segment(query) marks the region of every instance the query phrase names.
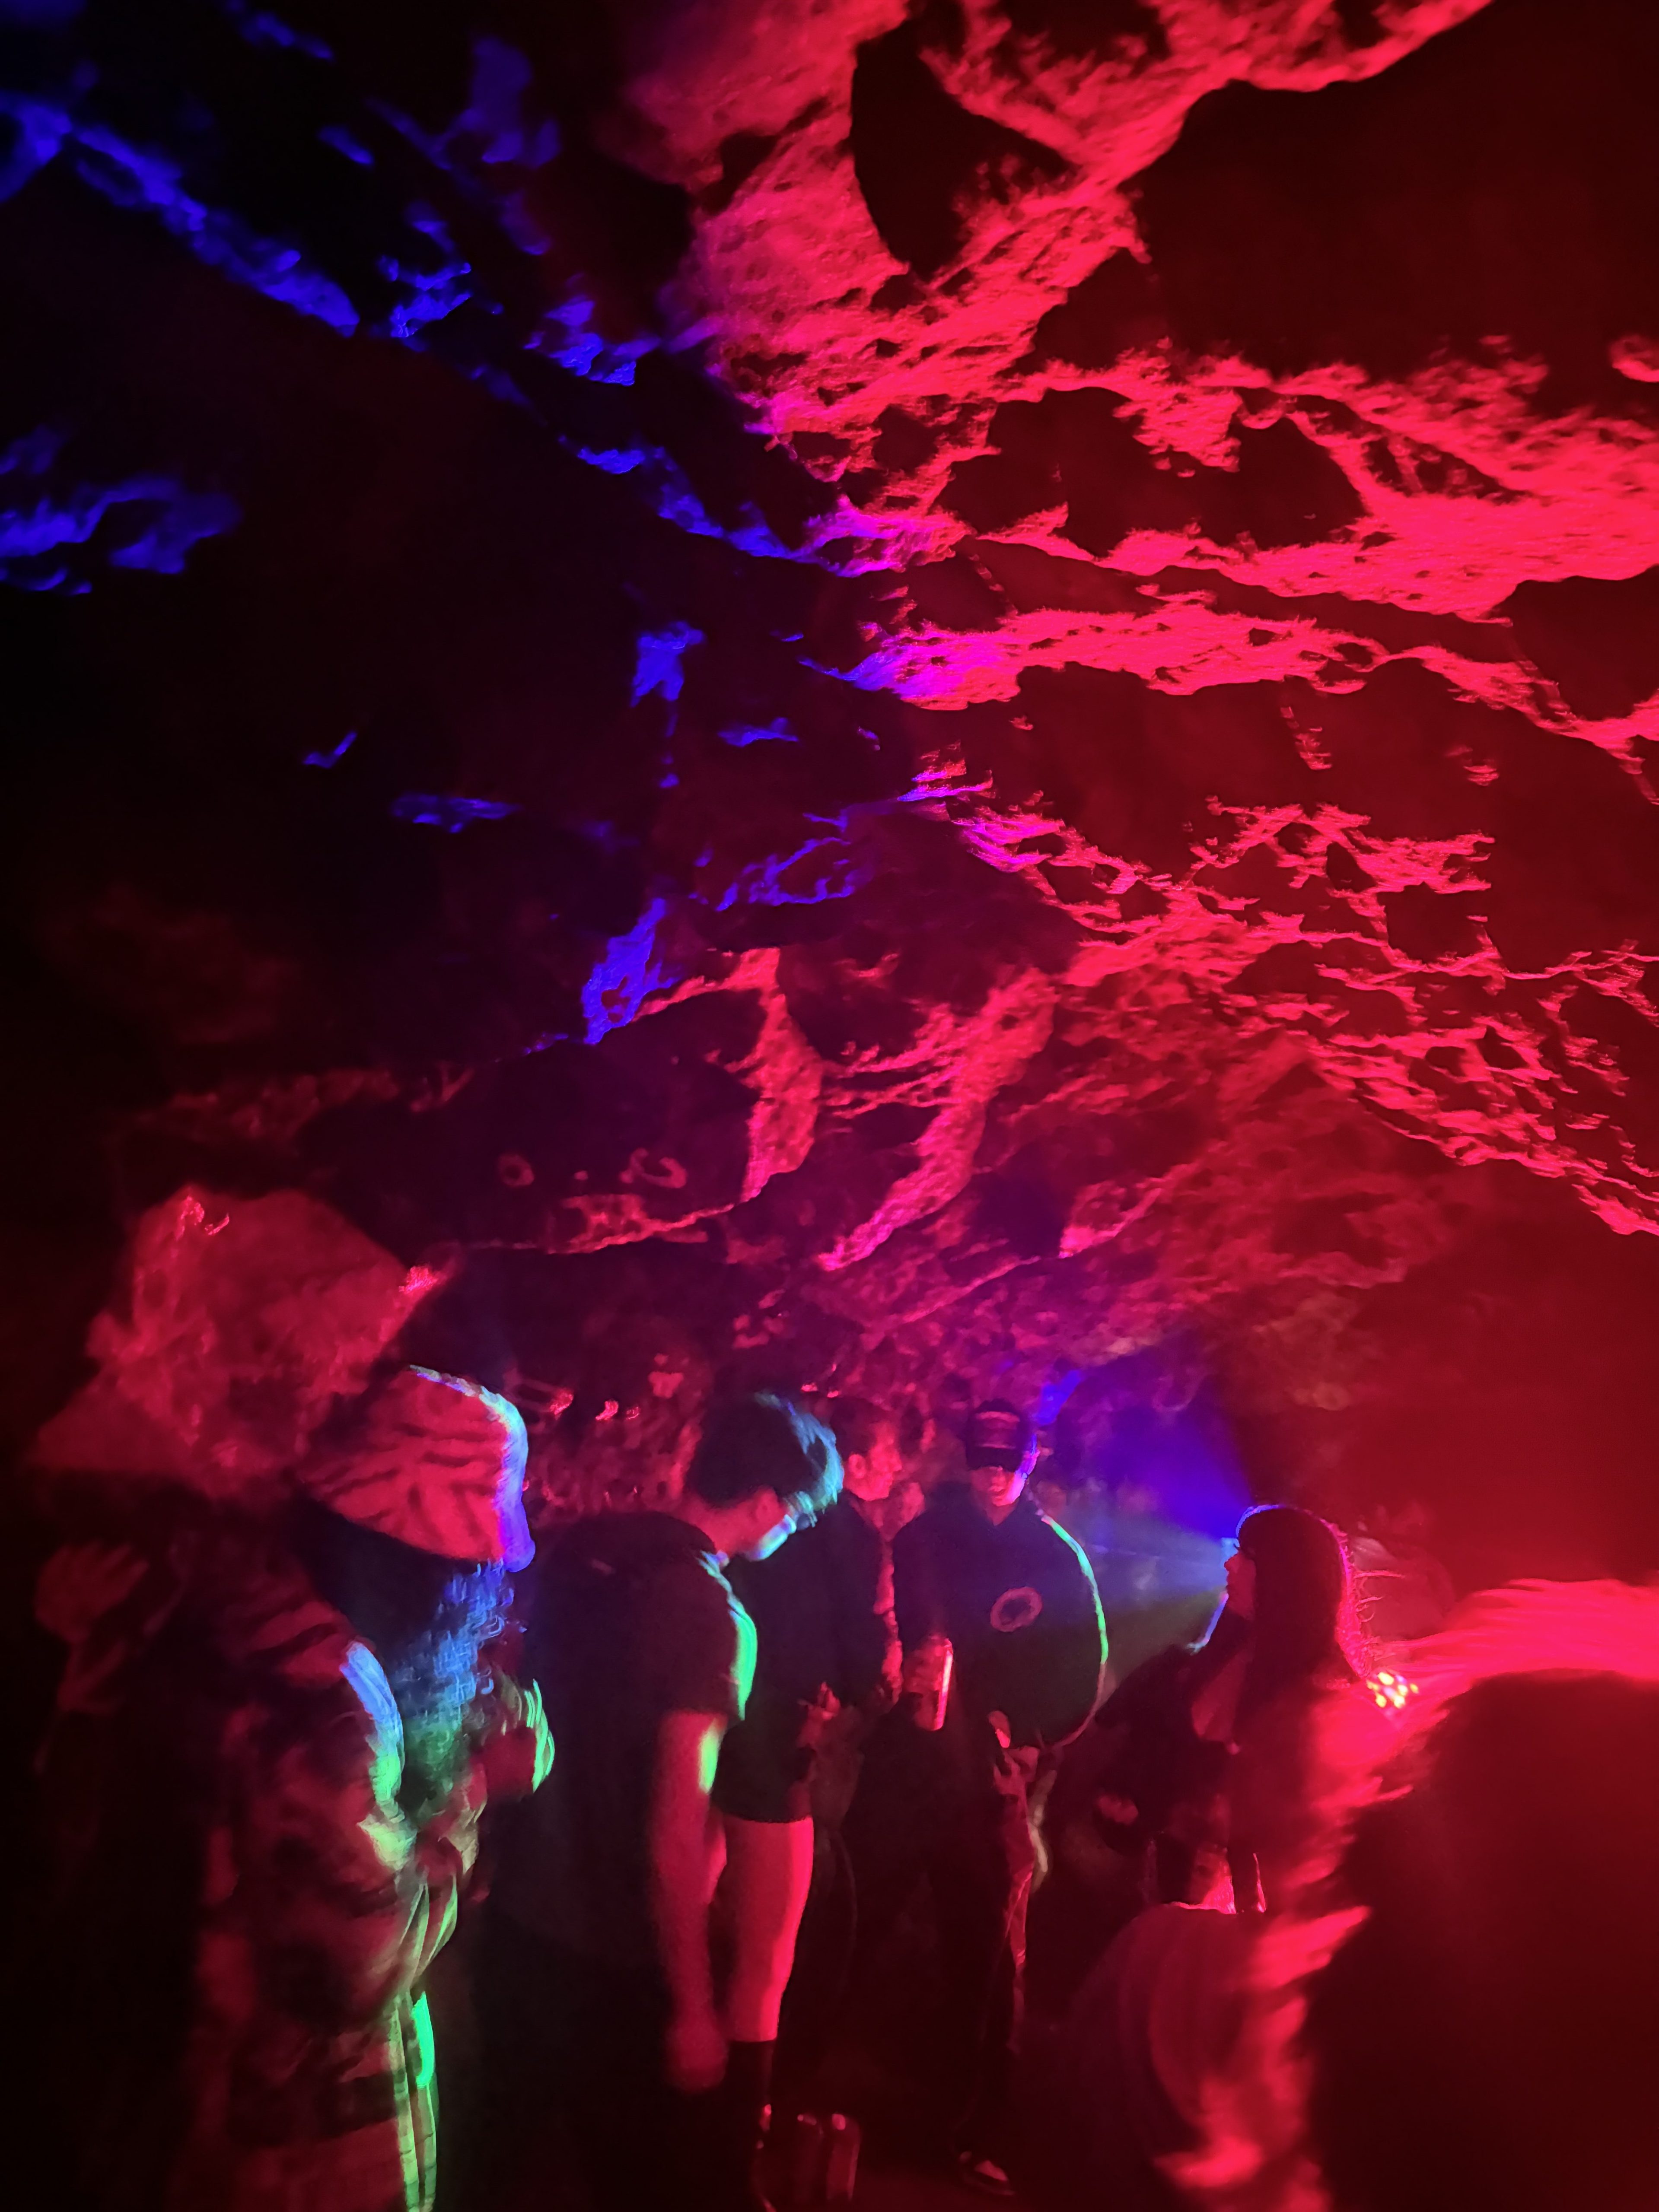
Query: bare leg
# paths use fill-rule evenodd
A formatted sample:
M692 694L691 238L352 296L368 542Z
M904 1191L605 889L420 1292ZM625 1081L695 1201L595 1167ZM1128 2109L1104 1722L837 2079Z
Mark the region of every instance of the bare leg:
M735 1942L732 1971L724 2005L726 2033L734 2043L772 2043L777 2037L779 2011L794 1960L796 1936L812 1881L814 1832L810 1818L790 1822L761 1822L725 1816L727 1863L723 1882L731 1910Z

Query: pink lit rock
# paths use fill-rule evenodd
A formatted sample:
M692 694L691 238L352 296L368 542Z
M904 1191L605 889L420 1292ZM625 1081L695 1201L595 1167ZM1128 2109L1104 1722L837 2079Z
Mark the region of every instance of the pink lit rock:
M101 1371L38 1435L32 1456L43 1467L174 1477L223 1494L254 1490L295 1461L334 1403L362 1389L375 1361L442 1277L430 1267L406 1269L329 1208L295 1190L245 1200L187 1186L138 1221L125 1265L122 1293L93 1323L87 1346Z
M1221 1392L1261 1485L1342 1501L1418 1482L1464 1501L1464 1559L1651 1559L1650 1343L1659 1310L1659 544L1655 10L1643 0L601 0L467 39L315 0L305 19L339 60L244 40L241 76L186 10L173 160L207 216L108 207L67 152L8 204L0 249L31 391L87 388L133 483L159 463L235 495L244 519L178 576L101 579L102 544L19 617L32 690L54 704L20 756L16 1049L31 1254L76 1205L86 1270L53 1308L82 1317L123 1209L194 1187L304 1188L403 1258L454 1249L457 1279L418 1316L431 1364L525 1380L547 1499L658 1496L714 1384L786 1376L887 1395L922 1416L972 1390L1031 1393L1077 1368L1109 1413ZM262 1352L201 1352L186 1321L102 1323L91 1405L154 1424L139 1458L252 1454L237 1408ZM64 96L151 112L148 81L98 9L77 15ZM271 118L258 205L242 205L233 76ZM287 295L322 267L362 292L358 337ZM291 1440L335 1386L314 1378L271 1421Z

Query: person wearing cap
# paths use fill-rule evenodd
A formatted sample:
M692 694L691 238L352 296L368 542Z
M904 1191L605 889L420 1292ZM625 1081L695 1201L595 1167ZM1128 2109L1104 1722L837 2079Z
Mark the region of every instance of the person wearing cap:
M865 1937L879 1938L924 1877L932 1896L946 1998L934 2051L941 2121L951 2136L961 2179L989 2194L1006 2194L1005 2106L1023 1954L1023 1918L1034 1857L1026 1808L1028 1787L1040 1765L1086 1724L1099 1697L1107 1649L1095 1577L1079 1546L1040 1511L1025 1488L1038 1454L1031 1424L1015 1405L993 1400L975 1407L965 1426L966 1480L942 1485L924 1512L900 1532L894 1543L894 1603L907 1691L872 1747L849 1826Z
M387 1376L339 1417L296 1471L296 1494L284 1515L258 1520L200 1496L168 1495L165 1514L139 1510L141 1485L126 1484L127 1530L66 1544L42 1576L37 1611L70 1654L41 1767L58 1856L46 1916L65 2036L65 2111L79 2070L75 2202L105 2207L165 2200L171 2212L425 2212L436 2194L434 2050L422 1979L454 1926L491 1777L534 1788L552 1757L537 1695L490 1675L483 1647L498 1626L507 1573L527 1565L533 1548L521 1504L526 1431L514 1407L477 1384L416 1368ZM96 2001L136 2062L97 2075Z
M553 1779L507 1832L485 1930L478 2001L497 2118L481 2131L496 2159L479 2202L510 2203L530 2171L541 2175L572 2153L589 2203L600 2212L748 2212L757 2203L752 2178L776 2026L772 1961L793 1933L805 1887L788 1821L723 1824L712 1795L723 1736L743 1716L754 1677L756 1632L724 1572L728 1561L765 1559L835 1500L841 1469L830 1433L793 1400L761 1392L716 1407L706 1420L679 1498L668 1511L599 1515L572 1524L546 1548L532 1594L526 1644L560 1746ZM717 1998L709 1922L723 1847L733 1875L735 1960L723 2007Z

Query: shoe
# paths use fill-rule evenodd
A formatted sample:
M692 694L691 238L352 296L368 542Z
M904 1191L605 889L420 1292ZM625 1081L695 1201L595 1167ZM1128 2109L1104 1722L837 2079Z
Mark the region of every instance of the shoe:
M963 2186L987 2197L1012 2200L1015 2191L1005 2171L990 2157L964 2150L956 2160L957 2178Z
M767 2168L780 2202L790 2206L806 2206L823 2201L826 2176L826 2141L821 2122L815 2114L793 2114L774 2122L767 2142Z

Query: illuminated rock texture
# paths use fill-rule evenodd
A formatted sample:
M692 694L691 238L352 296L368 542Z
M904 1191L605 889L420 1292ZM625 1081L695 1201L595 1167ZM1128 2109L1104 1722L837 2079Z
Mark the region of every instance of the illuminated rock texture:
M124 1224L191 1180L235 1197L297 1185L339 1208L402 1262L450 1270L415 1328L539 1411L550 1480L649 1492L717 1372L808 1376L933 1404L942 1386L1070 1387L1078 1464L1128 1402L1223 1405L1256 1482L1346 1503L1427 1483L1518 1515L1516 1559L1651 1558L1654 1511L1629 1474L1659 1406L1646 1375L1659 1292L1659 16L1642 0L644 0L606 8L36 4L6 8L0 131L0 553L11 721L9 1030L34 1077L9 1101L15 1430L61 1402Z
M291 1467L336 1404L363 1391L375 1364L440 1279L428 1267L406 1270L316 1199L292 1189L244 1200L187 1187L139 1219L112 1308L95 1320L86 1346L99 1372L39 1433L33 1455L44 1467L168 1476L217 1496L239 1497Z

